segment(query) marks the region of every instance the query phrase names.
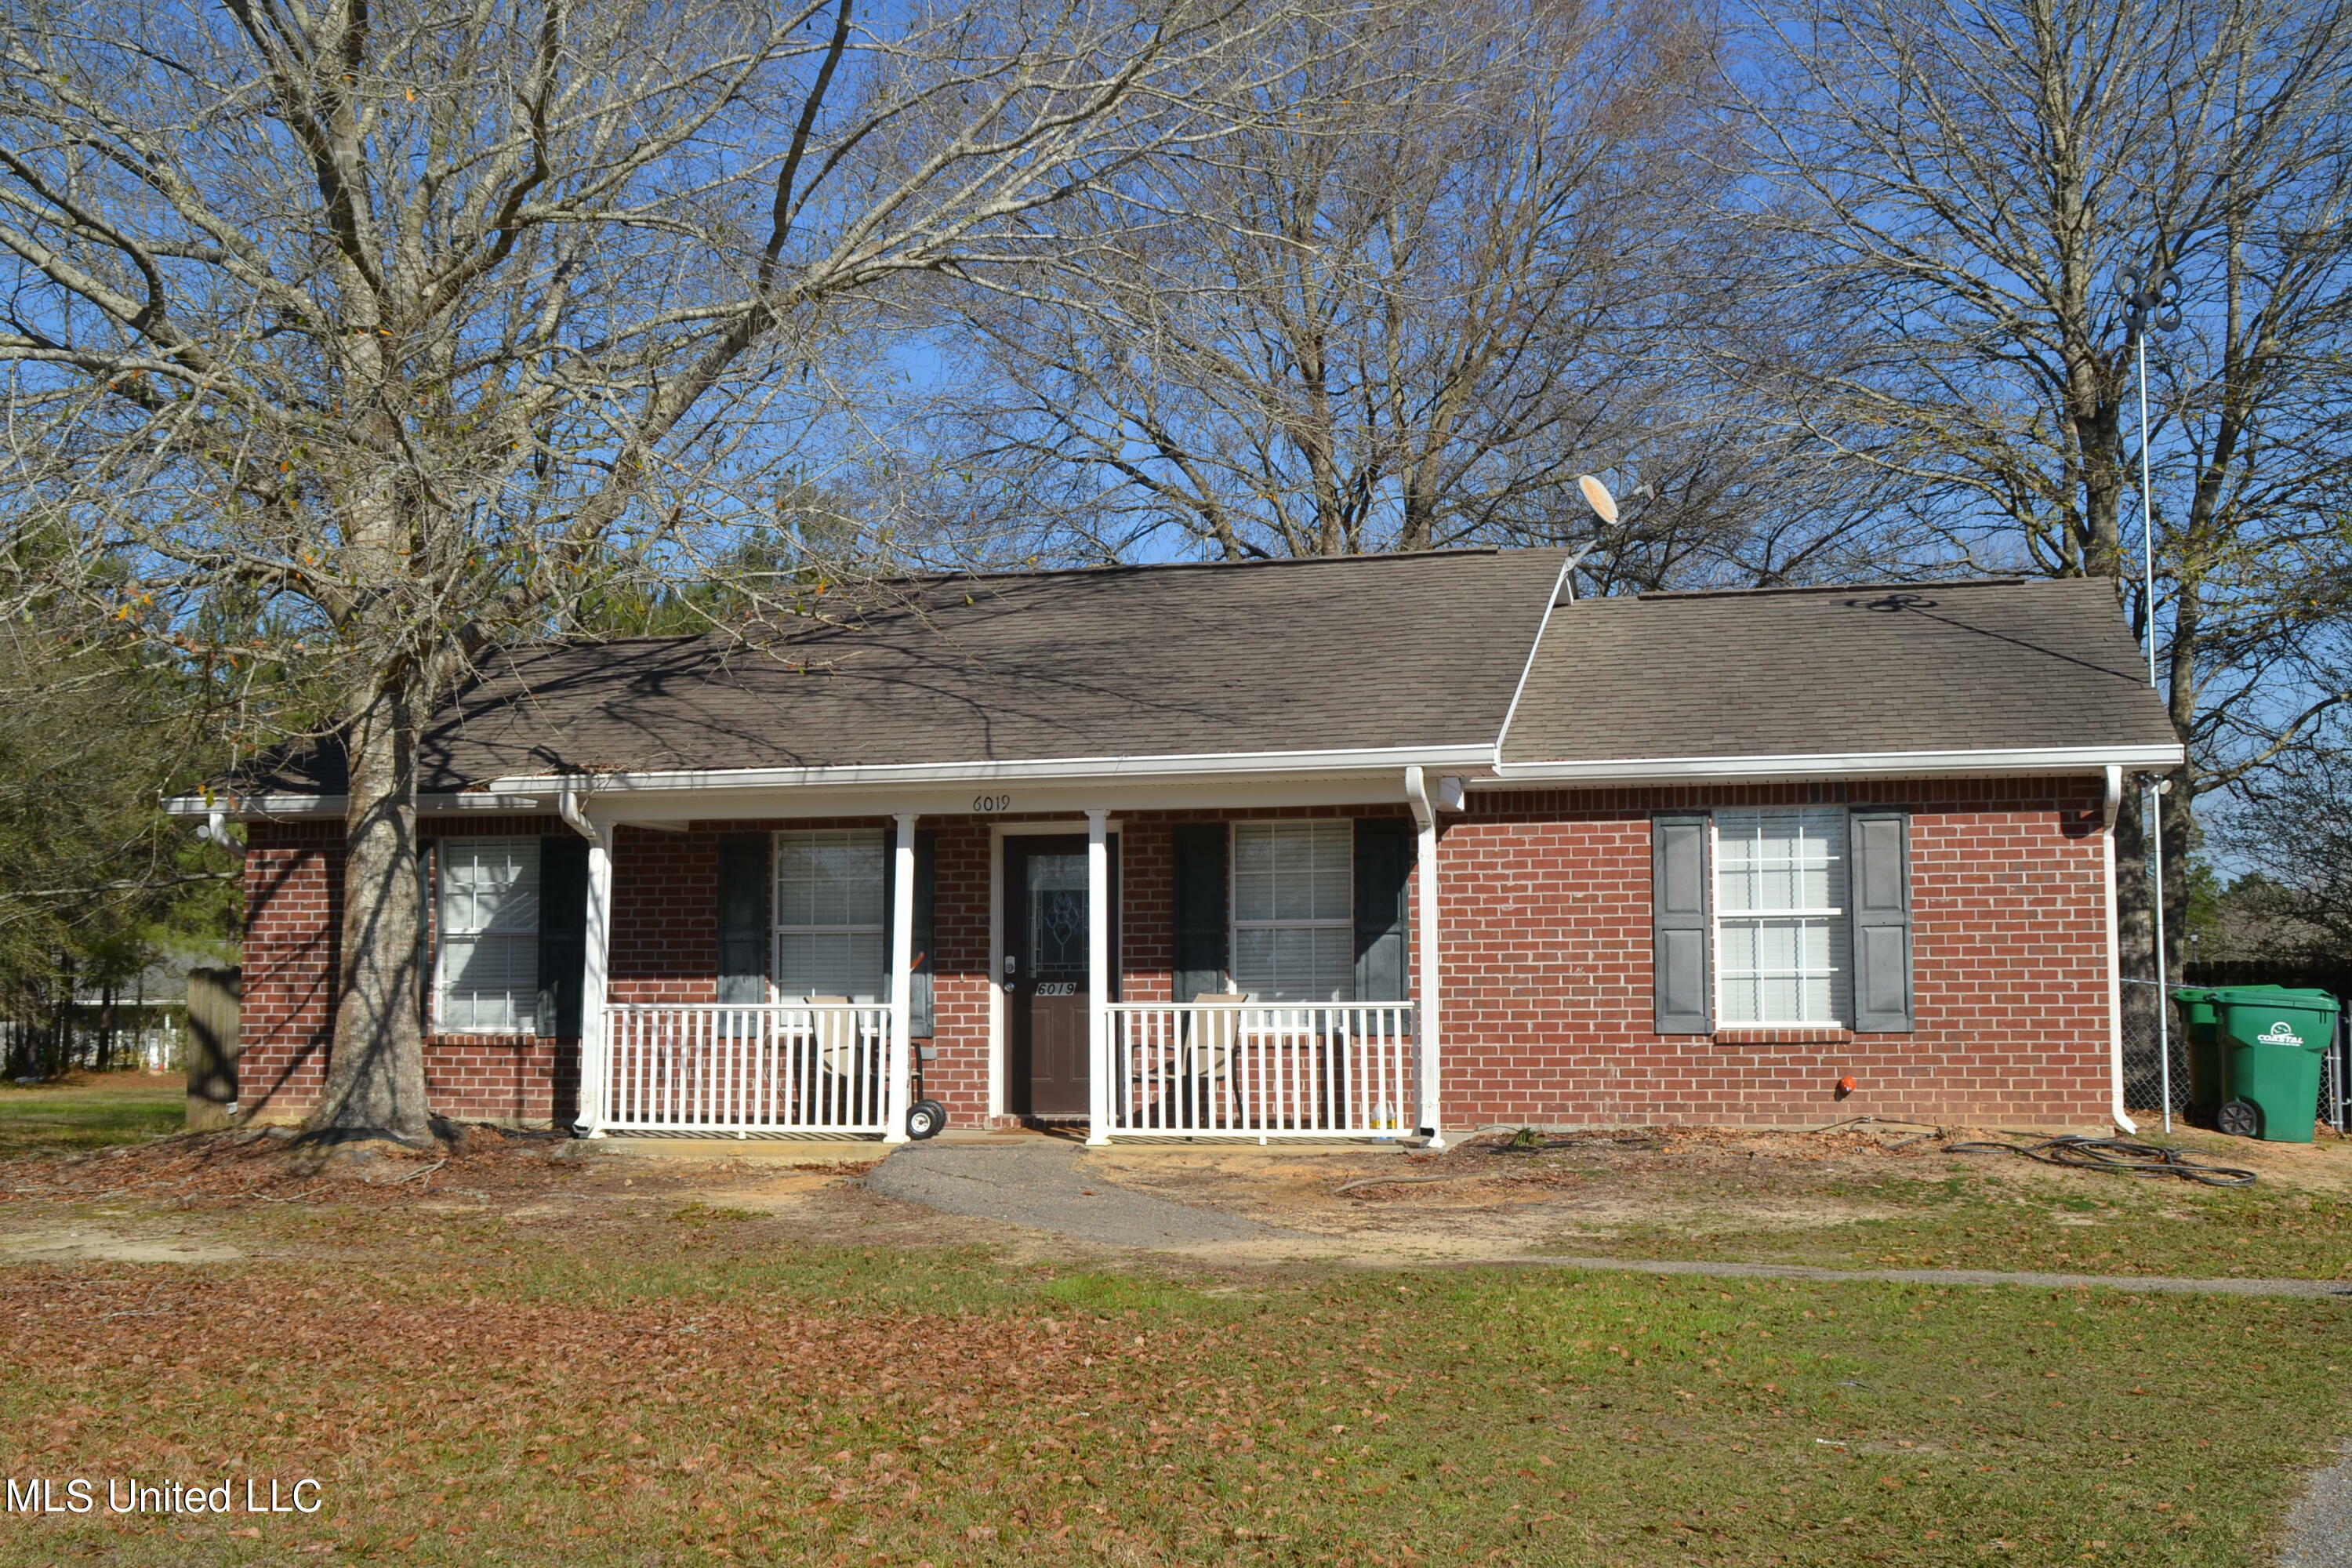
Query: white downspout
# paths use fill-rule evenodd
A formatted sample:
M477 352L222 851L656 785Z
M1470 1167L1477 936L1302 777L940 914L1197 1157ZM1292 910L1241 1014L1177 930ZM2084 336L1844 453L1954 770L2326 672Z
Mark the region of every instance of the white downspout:
M2111 1121L2123 1134L2136 1134L2138 1129L2126 1111L2126 1099L2117 876L2114 833L2122 795L2122 767L2112 765L2105 767L2101 837L2104 868L2105 952L2107 957L2111 1072Z
M1444 1149L1441 1120L1441 1033L1438 935L1437 829L1423 769L1415 764L1404 770L1404 789L1416 826L1416 927L1413 946L1417 961L1416 1016L1418 1110L1416 1124L1432 1152Z
M581 1100L574 1129L590 1138L604 1138L608 1049L606 1005L613 876L610 837L586 816L578 791L567 789L558 794L558 810L563 820L589 842L588 898L582 988Z
M1087 810L1088 921L1087 938L1089 999L1087 1022L1088 1056L1088 1146L1102 1146L1109 1143L1111 1068L1108 1007L1110 1000L1109 937L1110 913L1106 810Z
M898 814L893 848L894 872L891 920L890 998L888 1010L887 1080L883 1143L900 1144L911 1141L906 1125L911 1106L911 982L916 865L916 815Z

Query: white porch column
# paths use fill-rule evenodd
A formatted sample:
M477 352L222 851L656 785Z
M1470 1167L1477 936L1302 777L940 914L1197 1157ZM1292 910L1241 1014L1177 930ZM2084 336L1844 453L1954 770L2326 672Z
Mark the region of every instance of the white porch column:
M889 1031L884 1142L893 1144L909 1142L907 1124L911 1103L911 994L916 863L916 815L903 812L896 819L891 927Z
M1418 1093L1417 1127L1427 1134L1430 1150L1445 1148L1442 1133L1440 968L1438 933L1437 825L1421 767L1407 768L1404 786L1417 827L1415 865L1416 914L1413 944L1417 972L1415 993L1416 1076Z
M581 1048L580 1102L574 1126L590 1138L604 1138L610 1046L607 1004L613 875L611 847L614 826L595 825L586 816L576 795L568 791L560 796L560 815L588 840L588 889L581 1004Z
M1111 1059L1108 1006L1111 986L1109 951L1110 912L1106 810L1087 810L1089 1009L1087 1018L1089 1102L1088 1145L1098 1146L1109 1143Z

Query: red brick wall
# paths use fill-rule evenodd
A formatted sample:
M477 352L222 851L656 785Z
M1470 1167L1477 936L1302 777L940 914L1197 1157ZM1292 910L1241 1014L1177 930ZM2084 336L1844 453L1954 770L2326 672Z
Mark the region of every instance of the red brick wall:
M2089 1125L2102 1121L2108 1098L2103 866L2097 829L2098 780L2020 780L1689 790L1474 793L1467 816L1444 818L1441 842L1445 1058L1444 1094L1446 1124L1661 1122L1810 1124L1863 1113L1958 1121ZM1649 815L1656 810L1820 801L1899 803L1911 808L1918 1031L1906 1036L1658 1037L1651 1032ZM298 1113L315 1099L330 1026L341 826L255 825L247 862L244 1093L270 1114ZM708 823L681 835L625 826L616 831L610 994L616 1003L714 1000L718 837L784 823ZM925 1089L965 1128L984 1121L991 1099L990 849L995 818L938 818L936 828L935 1058L924 1065ZM455 1116L570 1121L579 1070L572 1042L435 1037L426 1057L436 1108ZM1399 815L1398 806L1348 810L1129 814L1120 837L1122 995L1150 1001L1170 994L1172 822L1247 816ZM436 823L436 836L559 832L551 818ZM790 823L793 827L886 826L875 817ZM1860 1087L1842 1100L1834 1086L1847 1075Z
M274 1120L297 1119L315 1103L323 1077L339 960L343 824L249 824L244 870L246 928L242 950L238 1076L240 1110Z
M992 1005L990 963L992 833L986 818L944 818L935 822L933 936L934 1059L924 1063L923 1091L947 1108L951 1126L972 1127L984 1124L991 1098L990 1037Z
M297 1120L317 1104L330 1055L342 891L342 824L250 824L245 868L247 908L240 1013L240 1109L268 1121ZM567 1124L577 1115L578 1042L568 1038L427 1035L424 1049L432 1107L440 1113L457 1119ZM552 816L500 816L433 821L426 837L534 837L570 831Z
M1655 1123L1801 1125L1868 1114L1953 1122L2082 1126L2104 1124L2110 1095L2099 780L2023 780L1697 789L1473 793L1467 816L1444 819L1440 855L1444 1058L1444 1118L1447 1125ZM1650 813L1664 810L1816 802L1881 803L1911 807L1916 1033L1856 1036L1835 1030L1772 1036L1660 1037L1652 1032ZM1835 1085L1849 1075L1859 1087L1841 1100Z

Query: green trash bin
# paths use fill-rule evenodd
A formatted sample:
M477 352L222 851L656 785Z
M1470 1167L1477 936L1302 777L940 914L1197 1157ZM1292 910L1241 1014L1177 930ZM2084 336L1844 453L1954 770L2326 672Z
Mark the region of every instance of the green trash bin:
M2270 986L2192 988L2174 994L2190 1009L2192 1102L2198 1098L2199 1012L2210 1008L2209 1073L2214 1080L2213 1124L2222 1131L2275 1142L2310 1142L2314 1136L2322 1061L2334 1041L2341 1005L2326 992Z
M2229 1099L2224 1061L2220 1048L2218 993L2210 987L2183 987L2173 990L2172 996L2182 1005L2187 1030L2189 1076L2188 1118L2196 1126L2211 1127L2220 1105Z

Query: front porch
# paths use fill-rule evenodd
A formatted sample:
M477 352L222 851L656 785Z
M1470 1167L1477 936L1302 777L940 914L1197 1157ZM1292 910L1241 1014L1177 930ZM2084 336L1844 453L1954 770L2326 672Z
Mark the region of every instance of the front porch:
M1110 1049L1089 1062L1088 1081L1107 1083L1099 1121L1089 1116L1089 1142L1124 1135L1256 1138L1399 1138L1418 1105L1412 1005L1254 1005L1238 999L1208 1004L1108 1004L1100 1031ZM590 1135L647 1133L719 1135L832 1134L891 1138L890 1107L914 1104L917 1072L887 1007L847 1005L608 1005L590 1068L598 1096L584 1120Z
M579 1131L591 1137L908 1140L909 1111L931 1100L959 1132L1045 1127L1084 1131L1087 1140L1435 1140L1434 898L1414 930L1412 887L1426 887L1435 833L1370 790L1361 806L1116 810L1020 816L921 812L646 819L643 802L567 796L562 816L588 839Z

